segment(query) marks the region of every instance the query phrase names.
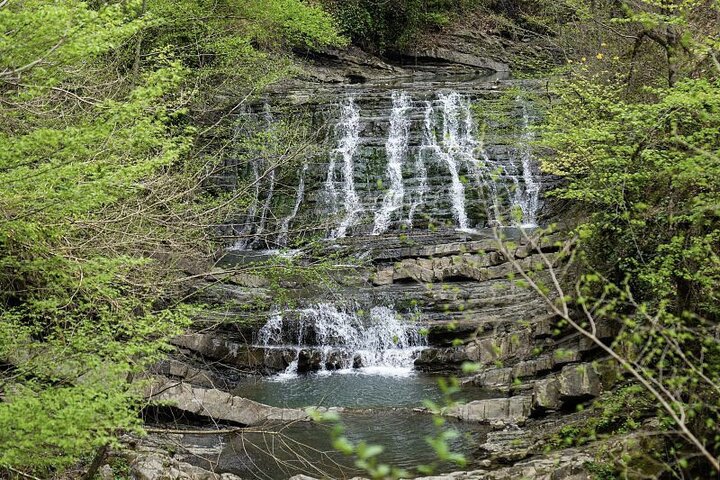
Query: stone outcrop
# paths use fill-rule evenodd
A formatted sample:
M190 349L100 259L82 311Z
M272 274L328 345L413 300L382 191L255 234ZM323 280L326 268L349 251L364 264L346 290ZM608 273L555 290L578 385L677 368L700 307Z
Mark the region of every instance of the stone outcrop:
M289 352L279 349L271 351L241 342L218 333L191 333L174 338L171 343L177 347L188 351L203 358L219 361L224 364L251 372L262 370L278 371L284 369L295 355L295 351Z
M532 396L513 396L515 397L492 399L478 400L451 408L447 413L448 416L456 417L466 421L470 421L483 422L497 424L522 424L527 420L531 413L532 401Z
M219 474L178 460L171 457L166 452L159 450L149 450L145 449L135 453L130 462L130 467L132 475L135 480L242 480L238 476L228 473Z
M519 462L512 466L491 470L479 470L464 472L457 472L438 476L420 477L416 480L551 480L591 480L594 476L586 469L586 464L592 461L593 457L585 451L578 449L570 449L541 457Z

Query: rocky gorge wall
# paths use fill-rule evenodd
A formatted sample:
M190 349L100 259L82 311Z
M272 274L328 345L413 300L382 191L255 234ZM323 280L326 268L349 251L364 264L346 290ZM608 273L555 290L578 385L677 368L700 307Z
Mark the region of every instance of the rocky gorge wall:
M239 177L255 178L255 194L247 209L222 230L232 239L220 265L251 265L285 254L297 265L308 266L331 257L347 266L334 271L330 289L296 277L279 282L291 295L280 304L272 281L257 272L205 279L194 292L197 299L224 308L198 320L191 331L172 342L176 349L169 359L157 365L150 397L173 405L173 415L189 422L219 422L239 426L308 421L304 411L265 405L245 399L239 382L248 375L308 374L386 366L408 368L418 372L459 375L463 384L484 391L483 397L446 410L446 415L466 423L487 425L488 430L473 452L475 470L451 478L590 478L584 466L593 456L581 450L543 456L550 436L581 414L571 412L611 388L619 378L592 343L558 322L543 298L512 280L517 266L546 275L548 265L561 266L562 233L546 236L535 244L521 233L562 217L542 195L555 181L540 172L532 156L532 124L539 116L522 93L534 89L535 83L509 80L503 72L491 77L465 74L403 76L398 69L387 67L388 78L362 84L299 84L281 87L244 113L260 126L293 116L308 118L321 134L322 152L304 159L288 174L259 162L242 164L230 158L224 175L214 179L214 185L232 189ZM501 251L496 234L516 243L509 253ZM614 334L613 325L602 325L598 336L609 340ZM462 372L467 361L477 364L480 370L471 375ZM368 320L384 327L368 333ZM316 311L328 304L322 321ZM303 320L308 311L316 312L311 320Z

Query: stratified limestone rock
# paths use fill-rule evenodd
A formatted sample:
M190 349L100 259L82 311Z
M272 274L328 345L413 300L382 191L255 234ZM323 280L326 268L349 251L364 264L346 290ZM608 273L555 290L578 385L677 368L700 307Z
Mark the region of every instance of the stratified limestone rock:
M471 381L474 385L485 388L501 391L507 391L509 388L513 378L512 373L513 368L507 367L509 368L493 368L480 373L473 377Z
M473 360L468 355L466 347L462 347L442 348L427 348L423 350L415 361L416 368L427 371L442 371L457 368L464 362Z
M151 373L172 377L194 385L211 388L227 388L231 385L226 377L215 373L206 369L201 369L175 359L168 358L151 367Z
M494 423L501 422L507 424L521 424L525 422L530 414L532 403L532 396L527 396L521 395L508 398L503 398L479 400L473 401L466 404L455 407L449 410L448 415L459 418L465 421L470 421Z
M491 471L483 470L478 470L466 472L456 472L439 476L421 477L415 480L543 480L590 480L594 477L586 470L586 464L593 461L593 457L582 451L575 449L568 449L542 457L529 459L515 464L515 465Z
M172 344L179 347L187 349L204 357L214 360L218 360L230 365L251 368L259 368L264 366L265 360L264 351L245 344L238 343L227 339L220 335L216 334L211 334L192 333L177 337L172 340Z
M149 387L146 397L153 402L164 402L180 410L196 415L222 421L226 421L247 426L257 425L269 421L286 421L309 420L308 415L302 410L273 407L240 397L219 390L195 387L185 383L159 378Z
M528 437L528 432L519 428L514 427L505 430L488 432L485 443L479 446L484 451L490 454L489 462L513 463L526 458L529 454L531 443Z
M565 366L560 373L535 381L533 387L533 408L537 410L555 410L567 403L571 403L595 397L601 393L602 389L601 377L597 373L595 367L588 363Z
M531 354L530 330L525 328L513 332L494 335L476 340L479 351L477 360L484 364L490 364L499 360L503 361L513 357L525 358Z
M415 480L590 480L594 477L586 470L586 465L594 460L592 456L580 449L569 449L519 462L514 465L494 470L479 470L454 472L435 476L419 477ZM318 480L307 476L297 475L289 480ZM350 480L365 480L356 477Z
M468 253L428 258L405 258L392 266L382 266L372 275L372 283L377 286L388 285L394 282L412 280L423 283L435 283L461 279L481 281L504 278L515 271L515 267L499 252L494 251L487 253ZM537 255L533 255L515 261L525 270L535 270L538 266L545 267L543 260ZM550 262L555 260L554 254L546 254Z

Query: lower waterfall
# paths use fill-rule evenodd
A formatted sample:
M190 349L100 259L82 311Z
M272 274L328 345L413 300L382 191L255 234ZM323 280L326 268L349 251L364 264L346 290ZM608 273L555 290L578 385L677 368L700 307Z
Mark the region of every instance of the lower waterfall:
M294 355L281 378L293 376L300 370L327 373L332 370L343 371L355 370L364 373L395 375L406 375L412 371L415 358L424 347L425 340L418 325L408 320L390 307L376 306L367 311L354 307L341 307L328 303L321 303L314 306L282 314L275 312L258 332L257 345L269 351L273 349L281 349Z

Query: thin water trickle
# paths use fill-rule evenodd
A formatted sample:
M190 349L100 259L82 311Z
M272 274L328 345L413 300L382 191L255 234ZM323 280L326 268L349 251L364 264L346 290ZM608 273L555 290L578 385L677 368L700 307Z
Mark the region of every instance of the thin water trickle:
M469 230L469 224L465 204L465 188L460 176L459 170L460 166L459 161L463 156L467 147L462 143L468 136L460 136L458 112L459 106L459 96L455 91L447 94L438 94L439 101L442 106L442 135L441 142L434 141L432 146L439 157L445 162L451 177L451 186L450 191L453 211L459 230Z
M377 235L382 233L389 228L391 219L395 212L402 210L405 192L402 175L402 169L408 147L410 121L408 117L411 107L410 98L405 92L392 94L392 108L388 138L385 146L387 161L387 176L391 182L384 198L380 211L376 214L372 234Z
M308 164L304 163L300 175L295 201L293 208L289 215L283 219L278 236L278 244L282 246L286 245L288 237L290 224L294 220L298 213L304 197L305 187L305 175L308 168Z
M423 139L415 158L415 177L417 178L418 184L414 193L412 203L409 209L407 224L412 228L415 213L422 204L426 193L428 192L428 177L425 159L428 149L432 143L434 118L433 117L434 111L431 102L426 102L423 117Z
M530 117L527 104L522 99L518 97L517 101L521 103L522 107L523 129L520 152L522 164L522 172L524 184L524 194L520 205L523 215L522 223L521 227L529 228L537 226L537 212L539 205L540 184L537 182L533 173L533 159L531 145L533 138L533 133L530 127Z
M339 226L332 234L331 238L341 238L345 236L349 227L354 224L359 213L362 209L359 197L356 192L354 178L354 159L359 143L360 121L360 111L351 97L342 107L341 118L336 128L340 134L340 138L337 148L331 155L340 155L342 159L342 166L344 206L345 215Z

